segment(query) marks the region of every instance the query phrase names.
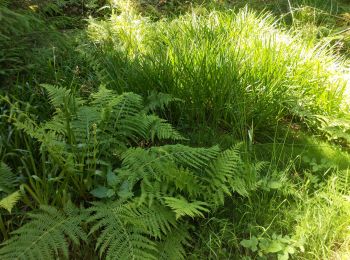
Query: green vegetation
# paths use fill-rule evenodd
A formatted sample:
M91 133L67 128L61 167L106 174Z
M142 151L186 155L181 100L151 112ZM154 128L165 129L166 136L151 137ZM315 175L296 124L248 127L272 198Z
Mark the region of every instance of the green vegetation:
M340 1L295 0L247 1L101 1L97 0L31 1L3 1L0 5L0 153L0 259L348 259L350 255L350 92L349 41L350 5Z
M325 46L315 46L277 30L273 23L272 17L267 15L258 15L253 12L242 10L236 14L232 12L214 12L197 14L196 11L170 21L150 22L130 12L112 16L109 22L91 22L89 33L91 39L103 50L96 55L103 58L97 68L97 74L102 82L120 92L131 90L144 95L151 89L168 93L185 101L186 105L177 112L181 115L171 114L188 125L194 122L200 125L208 125L233 132L237 137L242 138L249 130L252 134L261 135L267 130L269 135L279 121L286 117L306 117L310 121L312 117L338 114L345 86L342 76L345 70L341 61L329 53Z

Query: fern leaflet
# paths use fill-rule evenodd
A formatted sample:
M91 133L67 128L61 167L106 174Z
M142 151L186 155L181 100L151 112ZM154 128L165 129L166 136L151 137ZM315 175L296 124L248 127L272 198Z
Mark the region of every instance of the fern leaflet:
M18 259L28 260L49 259L56 259L62 256L67 259L69 255L69 241L71 241L78 246L80 240L86 240L87 236L80 226L82 221L86 218L82 212L71 205L67 205L63 212L62 212L50 206L41 206L39 213L29 213L31 220L17 230L13 232L13 236L2 245L4 245L0 250L0 258L4 260L9 259L9 260Z

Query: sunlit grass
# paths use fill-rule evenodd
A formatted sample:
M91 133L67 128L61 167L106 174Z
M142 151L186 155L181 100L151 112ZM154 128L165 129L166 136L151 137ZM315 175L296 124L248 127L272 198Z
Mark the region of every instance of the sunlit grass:
M350 252L350 204L348 187L350 178L349 170L345 170L334 174L328 181L325 186L313 194L310 198L300 202L300 211L301 213L297 219L297 224L295 227L295 238L305 242L305 252L299 255L302 257L316 259L346 259Z
M137 14L129 8L121 13L112 15L109 22L90 21L89 32L91 39L103 49L98 56L101 61L98 70L102 81L110 87L122 91L131 90L144 95L151 90L156 90L169 93L184 100L186 105L180 108L175 116L188 123L208 125L234 131L236 136L247 139L248 132L258 135L274 126L281 119L292 116L302 117L316 114L333 115L339 112L346 83L341 76L345 69L343 60L333 55L327 45L314 44L310 41L303 41L299 35L280 29L270 14L260 14L244 9L238 12L219 12L195 11L172 20L162 20L154 22Z

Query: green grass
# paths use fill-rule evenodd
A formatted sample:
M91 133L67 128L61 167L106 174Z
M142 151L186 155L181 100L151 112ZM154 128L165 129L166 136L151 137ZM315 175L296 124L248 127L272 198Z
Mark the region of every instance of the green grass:
M305 241L305 252L298 255L307 259L329 259L333 258L338 259L347 259L350 254L350 234L349 229L350 223L349 219L350 209L350 203L348 194L349 176L349 170L338 173L334 175L326 182L325 186L316 192L305 201L299 202L300 208L297 210L301 213L297 219L297 223L295 227L295 238Z
M349 4L339 0L256 0L210 1L148 0L118 1L118 6L102 1L38 1L38 6L32 6L30 1L4 1L0 8L0 18L5 23L1 28L0 73L5 86L0 91L0 237L6 244L0 246L1 258L30 253L36 259L105 259L115 249L114 257L123 259L122 254L145 259L153 255L161 259L348 259L350 255L349 149L350 137L349 100L345 88L349 81ZM68 230L60 229L61 222L72 226ZM174 129L180 130L186 138L182 138ZM172 123L173 128L156 114ZM120 97L107 89L117 90ZM84 20L89 14L96 17Z
M273 188L264 187L248 198L238 198L230 202L227 207L207 220L197 232L199 239L196 243L190 259L201 259L207 256L211 259L260 259L259 257L270 259L276 259L288 253L290 259L347 259L349 255L349 216L350 204L348 198L348 188L343 189L348 183L348 172L336 172L325 182L318 182L322 185L310 192L311 186L315 184L307 177L303 178L287 176L289 172L280 172L280 175L275 175L276 179ZM281 187L277 188L277 178L281 181Z
M350 48L350 40L347 28L349 21L349 14L350 8L346 1L336 0L249 0L245 1L241 0L237 0L229 1L225 0L219 1L207 0L194 0L185 2L176 0L158 1L142 1L132 0L134 8L143 14L150 17L155 20L167 17L173 18L179 15L188 13L195 9L206 9L224 11L228 9L236 10L247 6L259 12L266 11L272 12L282 23L285 27L297 29L305 39L312 40L316 42L321 41L337 45L337 49L343 54L349 55Z
M118 15L113 15L108 22L90 21L89 34L92 41L96 43L101 50L97 55L101 57L98 69L103 83L121 92L131 90L144 95L151 90L155 90L167 93L184 100L184 104L171 113L178 120L183 120L183 125L208 125L214 128L233 132L237 138L248 139L248 130L253 136L265 136L276 126L277 122L288 117L310 117L318 114L325 115L338 114L345 84L338 76L343 74L344 68L342 59L334 56L326 46L313 44L278 28L271 15L259 14L244 9L237 13L229 12L207 12L201 13L193 12L170 21L164 20L152 22L128 10Z

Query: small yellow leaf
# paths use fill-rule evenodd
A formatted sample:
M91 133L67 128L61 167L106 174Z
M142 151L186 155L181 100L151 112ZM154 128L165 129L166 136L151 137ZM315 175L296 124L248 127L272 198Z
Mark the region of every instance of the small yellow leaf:
M17 191L9 195L1 200L0 201L0 208L3 208L6 209L10 214L12 209L18 201L20 199L21 195L19 191Z

